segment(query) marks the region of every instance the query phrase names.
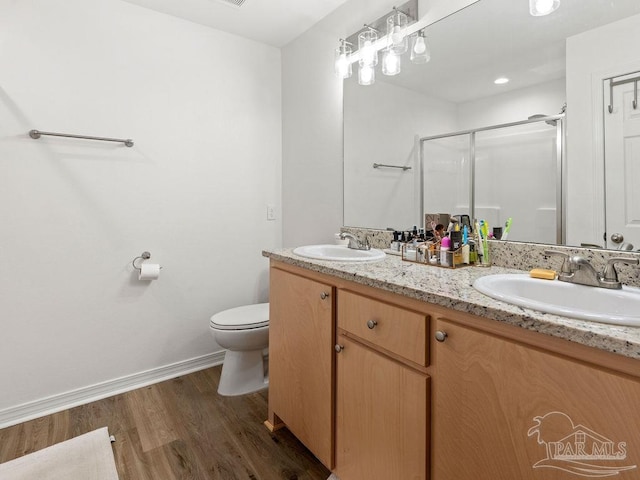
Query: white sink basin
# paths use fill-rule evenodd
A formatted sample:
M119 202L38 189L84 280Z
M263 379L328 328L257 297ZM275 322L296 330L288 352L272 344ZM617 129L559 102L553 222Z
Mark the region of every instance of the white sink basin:
M492 298L516 305L544 312L580 319L627 326L640 326L640 288L629 287L623 286L622 290L616 290L572 284L566 282L535 279L526 274L502 274L484 276L477 279L473 285L475 289Z
M321 245L311 245L294 248L293 253L300 256L319 260L347 262L369 262L382 260L387 255L382 251L377 249L363 250L349 249L346 245L325 244Z

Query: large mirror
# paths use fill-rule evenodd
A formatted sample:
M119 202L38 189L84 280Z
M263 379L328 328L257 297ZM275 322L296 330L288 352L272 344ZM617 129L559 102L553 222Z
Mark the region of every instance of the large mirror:
M433 198L449 197L453 215L469 207L469 166L464 162L469 140L458 135L429 146L436 152L446 150L455 161L449 163L436 154L421 160L420 151L426 138L522 121L536 115L557 115L567 106L562 135L567 141L557 151L557 123L541 121L508 132L483 134L480 145L505 145L500 162L488 167L476 164L476 178L485 196L495 202L495 192L503 192L502 213L495 222L502 223L505 217L514 217L512 239L556 243L558 237L548 229L534 227L533 217L545 218L555 228L555 208L563 219L563 240L570 245L587 244L617 248L605 235L605 161L597 156L606 134L601 108L616 97L609 98L610 77L640 71L640 0L561 0L559 9L547 16L530 16L528 0L482 0L426 28L425 33L432 57L428 63L420 65L411 64L408 53L402 57L401 74L385 77L378 68L374 85L359 86L356 64L353 76L344 82L344 222L346 226L404 229L423 224L422 212L439 212L442 207ZM632 187L638 184L640 167L635 167L626 180L627 202L638 203ZM546 198L532 215L514 205L529 202L538 195ZM625 222L634 224L640 205L626 207L635 216ZM540 183L529 189L517 188L535 178ZM562 153L565 165L558 171L557 158ZM488 199L485 208L489 216L494 206ZM502 76L510 80L505 84L493 83ZM537 138L536 150L525 150ZM624 116L625 107L613 108ZM380 167L374 168L374 164L407 168ZM556 184L563 188L557 197ZM536 152L549 152L544 158ZM640 248L640 234L635 248Z

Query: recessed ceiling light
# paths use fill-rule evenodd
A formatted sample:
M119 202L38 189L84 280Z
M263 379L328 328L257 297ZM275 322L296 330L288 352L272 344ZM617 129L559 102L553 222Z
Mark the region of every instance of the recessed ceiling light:
M501 77L494 80L494 82L496 85L500 85L505 84L509 82L509 78L503 77Z

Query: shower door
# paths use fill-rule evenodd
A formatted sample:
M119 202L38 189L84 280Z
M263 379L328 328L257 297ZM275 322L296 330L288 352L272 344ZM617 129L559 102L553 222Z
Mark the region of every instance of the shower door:
M472 219L485 220L491 228L504 227L508 219L512 219L508 240L557 244L563 243L563 207L562 178L563 124L564 114L443 135L421 138L424 189L423 210L428 213L468 214Z
M500 226L504 229L507 219L512 218L509 240L554 244L561 243L558 227L561 216L561 200L559 196L561 176L558 159L557 124L560 120L547 123L543 121L483 131L476 133L475 152L475 216L488 222L491 228Z

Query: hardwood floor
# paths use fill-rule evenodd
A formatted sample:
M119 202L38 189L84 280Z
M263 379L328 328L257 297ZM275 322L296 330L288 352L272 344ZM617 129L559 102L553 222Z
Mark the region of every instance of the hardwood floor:
M113 448L120 480L169 480L174 479L219 480L326 480L330 473L286 428L272 433L262 423L267 417L267 391L238 397L221 397L216 393L221 367L214 367L17 425L0 430L0 462L7 461L104 426L117 438Z

